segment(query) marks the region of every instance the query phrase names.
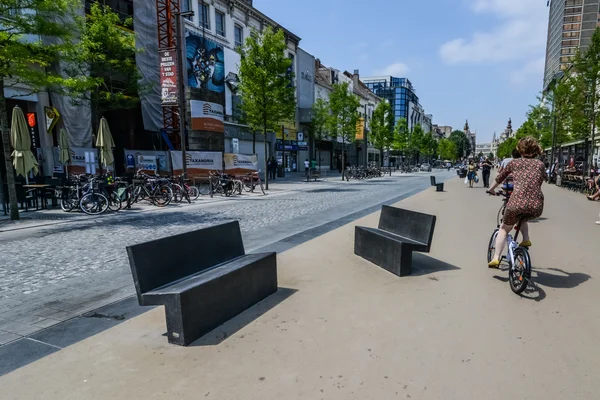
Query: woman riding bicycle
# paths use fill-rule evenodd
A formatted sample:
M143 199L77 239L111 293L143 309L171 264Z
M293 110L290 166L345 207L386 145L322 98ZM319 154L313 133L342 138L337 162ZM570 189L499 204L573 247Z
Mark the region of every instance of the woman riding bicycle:
M498 231L494 257L489 264L489 268L498 268L500 264L500 258L508 235L523 216L529 219L535 219L542 215L544 203L544 197L541 187L546 175L544 163L536 158L543 152L535 138L525 137L518 142L517 149L522 158L516 159L510 162L497 177L494 184L487 193L495 194L494 190L503 183L508 176L512 176L514 181L514 189L506 208L501 229ZM522 247L530 247L531 243L529 235L528 222L523 220L520 229L523 235Z

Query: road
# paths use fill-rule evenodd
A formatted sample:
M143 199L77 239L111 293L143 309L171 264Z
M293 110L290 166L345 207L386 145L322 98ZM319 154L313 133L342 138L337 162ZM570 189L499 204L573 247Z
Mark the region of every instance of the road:
M284 250L294 244L280 242L306 231L316 236L315 229L353 214L417 192L429 187L429 173L410 176L400 174L374 180L344 182L337 180L326 182L289 184L286 192L265 196L241 198L216 203L192 205L182 208L155 209L149 212L131 214L124 212L117 216L72 221L65 223L0 233L0 339L1 345L134 294L134 289L125 250L126 246L160 237L168 236L232 220L239 220L247 252L268 246L272 250ZM454 171L436 173L441 179L454 175Z

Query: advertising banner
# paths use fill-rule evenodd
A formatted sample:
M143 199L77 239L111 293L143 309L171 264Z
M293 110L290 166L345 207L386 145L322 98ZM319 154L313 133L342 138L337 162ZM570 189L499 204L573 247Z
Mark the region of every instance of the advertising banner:
M156 170L145 170L141 171L150 174L154 172L158 173L160 175L166 175L170 174L171 170L168 153L165 151L139 150L132 150L124 149L125 159L125 165L128 172L135 172L139 169L146 166L140 166L140 160L142 157L155 157ZM145 161L150 161L153 159L145 159Z
M364 118L359 118L356 125L356 135L355 139L358 140L364 140L365 120Z
M71 157L71 162L66 166L68 174L95 174L98 168L97 149L93 148L79 148L75 147L70 149ZM59 158L60 151L58 147L54 147L54 165L60 165Z
M191 126L192 130L216 132L221 133L225 133L224 120L224 109L222 105L215 103L199 100L190 100L191 116Z
M218 152L203 152L191 151L186 153L187 160L186 161L187 177L191 178L198 177L207 177L211 171L223 171L223 165L222 167L223 160L222 153ZM173 175L181 175L183 171L182 154L179 152L171 151L170 153L173 171Z
M188 29L186 39L186 52L185 56L187 75L186 85L190 88L191 130L205 132L224 133L225 95L225 56L223 46L205 37L202 33L193 31Z
M177 66L176 62L177 60L176 50L167 50L165 51L160 51L160 76L161 98L161 102L163 106L171 106L178 105L178 90L177 83L178 85Z
M242 175L253 172L257 172L259 170L258 165L258 159L257 155L247 155L226 153L224 156L225 168L225 172L232 175Z

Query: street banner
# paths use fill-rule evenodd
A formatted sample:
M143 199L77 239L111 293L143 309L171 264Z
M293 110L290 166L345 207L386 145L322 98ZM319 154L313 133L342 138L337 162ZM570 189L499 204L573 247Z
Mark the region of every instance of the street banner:
M98 164L97 149L95 148L80 148L74 147L70 149L71 153L71 162L68 166L68 170L70 174L95 174L99 166Z
M168 50L164 51L159 51L160 61L160 76L161 98L162 106L174 106L178 105L178 85L177 66L176 62L177 58L177 54L175 50Z
M136 172L140 167L140 157L155 157L156 168L156 171L148 170L144 173L151 173L155 172L161 175L169 175L171 172L171 165L169 161L169 154L165 151L141 150L124 149L125 161L125 166L128 172ZM146 161L150 161L153 159L146 159Z
M356 125L356 135L355 139L358 140L364 140L365 120L364 118L359 118Z
M44 111L46 122L46 131L49 135L58 122L60 118L60 115L56 108L47 106L44 107Z
M191 178L198 177L207 177L211 171L223 171L223 157L221 152L204 152L190 151L186 153L187 160L186 165L187 173L187 177ZM183 171L182 155L180 151L171 151L170 153L173 171L173 175L181 175Z
M224 121L224 110L223 106L219 104L201 100L190 100L191 116L191 126L192 130L212 132L223 133L225 132Z
M257 172L259 170L258 165L258 159L257 155L248 155L238 154L224 153L225 169L225 173L233 175L242 175L253 172Z

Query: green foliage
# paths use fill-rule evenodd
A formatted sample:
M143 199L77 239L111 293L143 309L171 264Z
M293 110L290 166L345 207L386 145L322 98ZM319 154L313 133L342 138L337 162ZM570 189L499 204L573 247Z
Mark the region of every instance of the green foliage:
M420 153L429 158L436 154L438 150L438 143L433 137L432 133L423 133L422 137L421 137L419 149Z
M439 154L442 159L447 160L454 161L457 157L457 148L455 142L449 139L443 138L439 141L438 150Z
M287 73L292 61L285 56L286 45L283 30L273 31L269 26L261 34L255 33L247 37L244 46L240 49L241 57L239 74L240 80L239 91L242 103L241 107L251 128L262 131L265 136L268 131L276 131L283 121L294 119L296 109L295 88L290 85L290 77Z
M394 128L392 147L395 150L404 152L408 150L409 146L409 137L408 124L406 118L399 119Z
M490 152L487 157L491 160L495 160L493 159L495 158L493 153L491 152Z
M499 159L510 158L512 155L512 151L516 148L518 141L516 138L509 138L504 142L499 145L497 153Z
M134 108L139 102L138 91L140 90L138 83L140 76L135 59L136 50L134 33L126 28L132 27L132 19L121 21L120 17L108 6L103 6L97 3L92 3L88 17L80 20L80 40L67 56L72 61L67 65L66 72L72 78L90 75L88 80L79 81L79 85L71 85L70 89L73 96L83 102L90 102L96 121L106 110Z
M373 116L371 122L371 133L369 137L375 148L379 149L381 151L391 147L394 138L393 115L390 104L386 101L382 101L377 106L373 113ZM391 114L393 119L388 118Z
M451 134L449 138L455 144L457 153L457 157L465 157L470 154L471 150L471 143L467 136L464 132L459 130L454 130Z
M477 156L478 160L479 159L483 158L484 154L483 156L483 152L480 151L478 155Z
M327 136L327 126L330 116L330 110L329 103L322 98L318 98L313 105L312 110L312 117L311 132L314 139L319 140L324 140Z
M353 142L355 139L357 122L359 117L358 110L360 102L357 96L350 92L348 83L333 84L333 89L330 95L330 107L331 113L328 126L330 131L336 138L340 138L344 144Z

